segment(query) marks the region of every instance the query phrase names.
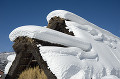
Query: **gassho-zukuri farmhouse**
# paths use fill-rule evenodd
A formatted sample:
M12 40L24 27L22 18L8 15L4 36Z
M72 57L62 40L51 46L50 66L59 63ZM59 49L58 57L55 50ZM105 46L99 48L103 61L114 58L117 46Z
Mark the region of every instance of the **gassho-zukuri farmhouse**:
M105 30L91 23L84 19L79 16L67 11L63 10L56 10L51 12L50 12L47 17L48 25L43 27L44 26L38 26L32 25L22 26L15 29L11 32L9 36L10 40L14 42L13 47L15 54L8 56L8 61L9 61L5 68L4 72L6 75L5 79L18 79L19 75L26 69L30 67L40 66L38 67L43 70L48 79L120 79L120 38Z

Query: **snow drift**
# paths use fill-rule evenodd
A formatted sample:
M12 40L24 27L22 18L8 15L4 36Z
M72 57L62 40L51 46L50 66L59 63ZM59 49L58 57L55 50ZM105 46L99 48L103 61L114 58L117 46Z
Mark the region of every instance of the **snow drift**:
M35 38L41 40L47 41L53 43L55 43L63 45L68 46L67 48L62 47L48 46L38 46L40 50L40 53L45 61L46 61L51 71L55 74L58 79L103 79L119 79L120 77L120 41L118 37L103 29L95 25L76 15L70 12L62 10L56 10L48 14L47 19L48 22L52 17L57 16L58 16L67 20L65 22L67 26L66 28L73 32L75 36L71 36L60 32L45 28L46 27L34 26L23 26L16 29L11 32L9 36L11 41L14 41L17 37L22 36L26 36L31 38Z

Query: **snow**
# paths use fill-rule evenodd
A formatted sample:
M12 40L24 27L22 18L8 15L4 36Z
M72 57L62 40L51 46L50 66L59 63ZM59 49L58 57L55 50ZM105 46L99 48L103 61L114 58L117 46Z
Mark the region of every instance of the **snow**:
M79 65L83 62L78 61L81 59L77 58L77 54L82 52L79 51L78 53L76 50L80 50L76 48L65 48L59 47L61 48L57 47L40 47L40 51L42 56L45 61L47 61L47 63L51 71L56 75L58 79L69 79L69 78L80 70L80 66ZM73 51L70 51L70 53L67 52L69 49ZM70 54L73 53L75 51L77 53L74 54ZM62 52L63 51L65 52ZM55 64L57 65L54 65Z
M56 75L58 79L71 79L69 78L74 79L72 78L78 79L80 79L76 77L80 75L77 74L84 74L85 72L85 75L81 75L83 76L79 78L85 77L85 79L93 78L94 76L94 79L101 79L101 77L112 74L115 75L117 75L115 70L111 68L103 66L104 64L108 64L103 62L98 58L98 55L96 55L82 51L81 49L74 47L66 47L68 48L49 46L43 46L39 48L40 50L40 52L44 60L48 62L47 63L51 71ZM119 69L118 72L120 72ZM87 54L89 55L84 55Z
M102 34L103 33L104 35L104 33L115 38L116 38L120 39L120 38L114 35L106 30L103 29L89 22L83 18L77 15L67 11L63 10L55 10L51 12L50 12L47 17L47 19L48 23L50 19L55 16L59 16L59 17L67 19L73 21L71 22L75 22L81 24L85 26L90 26L95 29L99 29L99 32L100 30Z
M119 79L119 78L113 75L109 75L109 76L102 77L101 79Z
M87 53L81 50L80 48L72 47L65 48L61 47L42 46L41 48L40 46L40 52L44 60L48 62L47 63L51 71L56 75L58 79L68 79L73 75L74 75L82 69L88 65L83 61L86 59L94 59L98 56L91 53ZM98 60L92 60L95 62ZM54 65L55 64L57 65Z
M99 34L98 33L95 29L92 29L92 31L91 29L89 33L94 36Z
M59 17L67 19L72 21L73 22L74 22L86 25L87 24L84 20L84 19L70 12L63 10L54 10L56 11L52 11L52 12L48 14L47 19L48 23L50 19L55 16L59 16ZM78 21L78 19L79 19L79 20Z
M12 64L12 63L14 60L16 56L16 54L12 54L14 55L10 55L7 57L8 63L5 68L4 74L7 74Z
M85 51L87 51L91 50L92 47L90 43L86 42L85 41L80 39L81 38L74 37L70 35L65 34L54 30L43 27L38 26L28 25L29 26L24 26L17 28L10 33L9 37L11 41L14 41L17 37L22 36L26 36L31 38L35 38L41 40L48 41L48 42L60 44L66 46L74 47L78 47Z
M22 26L17 28L10 33L9 37L11 41L14 41L17 37L22 36L26 36L28 37L46 41L53 43L55 43L67 46L67 47L44 46L38 45L37 46L41 50L39 50L41 55L48 65L48 67L52 72L52 73L56 75L57 79L103 79L119 79L120 77L120 38L105 30L97 26L78 16L70 12L62 10L55 10L48 14L47 19L48 23L52 17L57 16L67 19L65 22L67 26L66 29L68 29L73 32L75 36L71 36L60 32L43 27L39 26L30 25L26 26ZM7 73L14 59L10 59L14 57L11 56L7 58L10 61L6 67L6 73Z
M73 75L70 79L85 79L85 72L82 70L80 70L77 74Z

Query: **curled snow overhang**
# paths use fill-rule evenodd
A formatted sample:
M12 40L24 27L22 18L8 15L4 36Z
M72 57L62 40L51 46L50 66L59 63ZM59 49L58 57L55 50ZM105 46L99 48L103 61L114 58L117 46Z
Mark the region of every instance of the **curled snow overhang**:
M86 42L83 40L82 40L79 38L69 35L63 33L50 29L44 27L36 26L28 25L30 26L24 26L17 28L10 33L9 37L11 41L13 41L18 37L22 36L26 36L30 38L33 38L41 40L50 42L51 43L59 44L70 47L76 47L80 48L85 51L90 51L92 47L90 43Z
M63 10L55 10L51 12L47 15L47 18L46 18L48 22L49 22L49 21L52 17L56 16L66 19L66 21L70 21L78 23L84 25L88 25L92 27L92 28L99 29L101 32L113 37L119 39L120 41L120 38L114 35L110 32L101 28L90 22L89 22L83 18L71 12Z

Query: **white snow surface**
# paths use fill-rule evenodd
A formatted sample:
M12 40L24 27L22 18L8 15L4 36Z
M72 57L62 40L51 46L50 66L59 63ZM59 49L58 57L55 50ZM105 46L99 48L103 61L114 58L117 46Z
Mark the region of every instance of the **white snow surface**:
M5 68L4 74L7 74L12 64L12 63L14 60L16 56L16 54L12 54L14 55L10 55L7 57L8 63Z
M87 51L91 50L92 47L90 43L84 42L84 40L79 39L81 38L74 37L70 35L65 34L54 30L43 27L31 25L27 25L29 26L24 26L17 28L11 32L9 36L11 41L14 41L17 37L22 36L27 36L31 38L34 38L46 41L53 43L55 43L67 46L74 47L78 47L85 51Z
M119 78L113 75L109 75L107 76L100 78L102 79L119 79Z
M83 18L75 14L68 11L62 10L55 10L51 12L50 12L47 17L48 18L46 18L49 23L49 21L50 19L55 16L59 16L59 17L67 19L73 21L71 22L75 22L81 24L85 26L90 26L95 29L99 29L100 32L101 30L101 32L113 37L120 39L120 38L119 38L111 33L97 26L92 23L89 22Z
M14 41L17 37L22 36L26 36L31 38L35 38L41 40L47 41L53 43L61 44L69 47L63 47L47 46L43 46L37 45L39 48L40 53L45 61L47 62L49 68L52 72L52 73L56 75L57 79L103 79L120 79L120 41L119 37L118 37L103 29L95 25L76 15L70 12L62 10L56 10L48 14L47 19L48 22L52 17L56 16L70 20L71 21L67 21L67 20L65 22L67 26L66 28L73 32L75 36L71 36L66 34L43 27L30 25L29 26L25 26L19 27L12 31L9 36L11 41ZM9 61L13 61L15 59L11 59L11 57L7 57ZM6 68L9 68L7 65ZM6 72L7 74L7 69Z

